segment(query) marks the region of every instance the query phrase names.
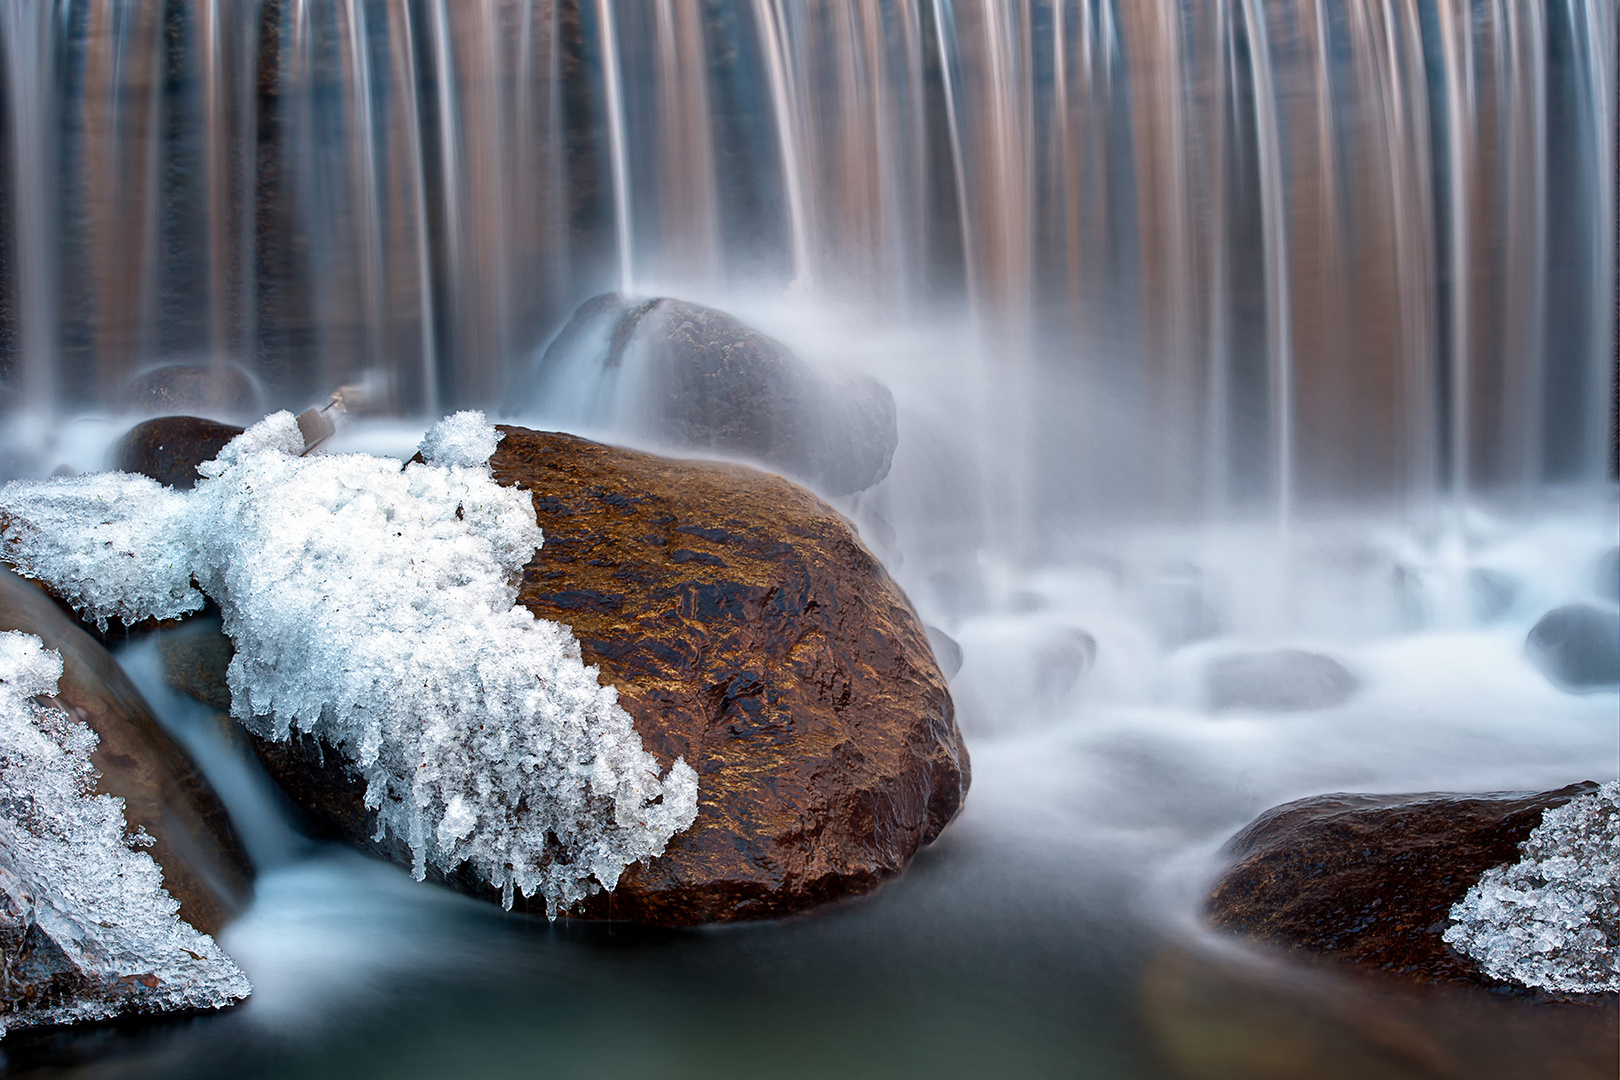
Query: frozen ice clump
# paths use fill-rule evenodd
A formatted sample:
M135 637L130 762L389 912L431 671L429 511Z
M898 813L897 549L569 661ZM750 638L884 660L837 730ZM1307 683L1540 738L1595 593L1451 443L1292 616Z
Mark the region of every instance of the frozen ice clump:
M149 855L132 849L152 842L143 832L128 836L121 798L93 793L96 774L89 755L99 740L87 725L37 698L54 696L62 669L61 656L30 634L0 631L0 959L6 976L0 984L0 1029L100 1019L123 1013L219 1008L246 997L252 989L244 975L214 941L177 917L178 903L163 889L161 871Z
M1613 781L1544 814L1542 821L1521 846L1521 861L1490 869L1450 912L1452 924L1442 936L1447 943L1475 960L1488 976L1535 988L1576 993L1620 992L1620 781Z
M15 481L0 489L0 555L22 575L49 582L56 593L105 629L111 617L131 624L147 617L174 618L201 609L205 598L193 587L187 531L190 508L187 496L145 476L112 472L35 482Z
M461 413L438 424L423 441L425 464L359 454L303 457L292 415L281 412L256 424L205 465L176 528L191 577L218 603L237 652L228 673L235 715L262 737L286 740L293 729L317 735L340 750L367 782L366 804L378 813L378 836L389 832L408 843L419 880L432 867L447 873L467 861L511 903L514 890L543 897L551 915L616 882L628 864L655 856L696 818L696 771L679 759L663 778L610 687L601 687L568 628L536 618L515 603L518 575L543 541L528 493L496 485L486 464L500 435L476 413ZM23 519L37 499L48 503L53 481L10 490L9 513ZM80 544L66 516L53 524L59 548Z
M427 433L419 448L424 459L428 464L474 468L486 465L504 434L487 423L484 413L480 411L462 411L442 420Z

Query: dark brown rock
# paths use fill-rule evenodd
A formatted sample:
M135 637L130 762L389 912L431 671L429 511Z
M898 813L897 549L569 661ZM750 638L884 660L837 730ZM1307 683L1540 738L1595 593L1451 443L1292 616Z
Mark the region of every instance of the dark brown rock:
M145 475L166 485L181 489L191 489L199 478L196 469L197 465L215 458L224 445L241 433L244 428L190 416L166 416L145 421L132 428L116 446L113 457L113 467L121 471Z
M39 589L8 571L0 570L0 630L20 630L34 635L62 654L64 669L55 703L93 728L101 740L91 759L101 774L95 791L123 797L130 830L142 825L156 840L148 850L163 871L165 887L180 904L180 916L204 933L214 934L242 909L251 897L251 866L219 798L186 755L160 727L145 702L109 653Z
M606 293L582 304L545 352L521 398L543 406L563 391L559 382L622 377L634 367L637 396L647 403L647 433L675 450L702 450L743 458L811 484L830 496L867 489L887 475L898 438L895 405L889 389L867 375L836 376L813 368L785 346L723 311L673 299L632 300ZM608 418L593 415L572 418L579 422L600 423Z
M1520 846L1548 810L1596 788L1588 782L1550 792L1474 795L1324 795L1269 809L1235 837L1226 850L1235 861L1208 897L1208 917L1213 926L1288 949L1331 958L1410 981L1481 987L1496 985L1441 940L1451 909L1488 868L1518 860Z
M969 783L968 761L945 684L920 622L903 594L859 541L849 523L812 495L784 480L743 466L669 460L565 436L503 427L506 434L491 464L497 481L531 491L546 544L526 570L519 600L538 616L572 625L587 663L600 665L602 683L615 686L645 745L666 768L681 756L699 773L699 817L657 860L627 869L614 893L595 897L580 914L668 925L686 925L780 916L869 889L898 871L957 814ZM306 739L257 746L269 772L325 832L408 865L410 857L396 841L372 846L373 821L361 802L363 785L326 746ZM211 685L182 664L171 676L205 697ZM450 885L494 898L488 886L459 874Z

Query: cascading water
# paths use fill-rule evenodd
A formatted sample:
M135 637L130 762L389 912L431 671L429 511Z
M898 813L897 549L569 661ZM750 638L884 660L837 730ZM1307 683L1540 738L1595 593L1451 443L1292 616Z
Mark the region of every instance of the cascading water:
M968 812L907 877L863 904L776 928L622 941L575 928L536 933L350 863L302 862L274 874L234 939L260 995L200 1035L160 1034L116 1052L137 1072L262 1057L262 1075L355 1063L386 1041L381 1070L406 1074L551 1061L702 1075L757 1075L742 1026L772 1049L814 1042L799 1076L843 1072L1039 1075L1156 1075L1132 987L1155 943L1192 909L1202 857L1266 805L1325 790L1540 788L1617 773L1613 693L1562 694L1524 661L1523 635L1540 612L1573 599L1613 605L1592 569L1614 542L1616 9L1610 0L828 0L252 0L11 0L0 13L0 475L103 468L102 451L145 407L134 388L151 368L186 363L251 392L215 412L323 405L340 387L351 417L334 445L399 452L445 409L471 405L620 442L656 444L631 407L636 359L599 377L603 339L539 402L531 393L536 361L581 301L610 290L721 306L782 339L811 364L874 374L895 393L901 438L887 479L837 503L964 656L954 686L977 772ZM1298 716L1217 716L1200 695L1203 665L1228 651L1301 644L1342 658L1364 687L1348 704ZM310 988L328 978L362 989L347 1011Z

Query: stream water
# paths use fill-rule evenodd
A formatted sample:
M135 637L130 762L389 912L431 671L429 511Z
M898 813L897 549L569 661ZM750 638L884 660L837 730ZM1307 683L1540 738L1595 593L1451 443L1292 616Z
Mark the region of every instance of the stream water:
M234 393L212 400L221 417L322 404L342 386L352 411L330 448L409 455L433 416L471 406L628 445L654 445L637 423L576 406L637 389L581 380L578 396L511 411L538 356L580 300L609 289L714 303L787 342L810 364L874 374L895 393L901 438L887 479L836 503L963 659L951 683L975 771L965 812L903 875L871 895L778 923L676 932L513 917L297 836L275 790L158 680L149 639L119 657L225 794L261 872L255 904L221 939L256 985L250 1002L222 1015L19 1038L0 1044L13 1073L70 1076L436 1076L500 1070L600 1076L1169 1076L1199 1055L1158 972L1166 952L1198 946L1197 905L1223 841L1265 807L1318 792L1538 789L1620 774L1617 693L1559 691L1524 656L1526 631L1555 605L1620 603L1610 579L1620 506L1613 478L1616 24L1606 0L1322 0L754 2L451 0L14 0L1 10L0 478L93 470L140 412L139 379L162 364L193 363ZM1360 684L1345 702L1293 713L1211 706L1204 678L1222 656L1286 647L1334 656Z

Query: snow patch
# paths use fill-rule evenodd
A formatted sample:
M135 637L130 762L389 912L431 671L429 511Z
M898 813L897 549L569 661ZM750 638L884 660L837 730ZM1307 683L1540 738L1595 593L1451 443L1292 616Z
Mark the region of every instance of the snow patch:
M175 614L174 581L193 581L218 603L237 652L228 673L235 715L254 733L280 741L301 730L335 745L366 781L366 805L378 813L378 838L389 832L409 844L416 878L469 863L511 903L514 890L543 897L551 915L616 882L628 864L654 857L696 818L697 773L680 758L663 777L610 688L601 686L569 629L515 606L519 574L543 542L529 493L496 485L486 464L501 436L476 412L441 420L421 443L425 464L359 454L299 456L303 443L292 414L283 411L254 425L198 470L202 478L189 494L135 483L120 474L102 474L65 489L62 481L14 482L0 492L0 531L5 559L64 592L61 581L102 583L117 573L122 588L77 586L70 594L92 617L142 618ZM85 540L84 516L114 493L123 501L125 519L142 524L117 551ZM143 501L165 512L144 514Z
M1521 846L1521 861L1489 869L1450 912L1452 923L1443 936L1444 941L1475 960L1488 976L1531 987L1563 992L1592 993L1620 991L1620 781L1610 781L1597 790L1544 813L1542 821Z
M63 667L61 657L37 637L17 631L0 632L0 949L6 977L0 988L0 1036L9 1028L101 1019L122 1013L221 1008L252 992L246 977L215 942L177 917L179 904L163 889L161 869L143 849L154 841L142 829L128 834L122 798L92 793L97 775L89 757L99 739L87 724L35 699L54 696Z
M486 466L504 434L488 424L483 413L478 411L462 411L442 420L427 433L418 449L428 464L473 468Z
M105 473L34 482L18 481L0 489L0 556L22 575L51 583L54 592L105 629L110 618L133 624L149 617L170 620L202 608L204 596L193 587L190 554L185 535L191 507L186 493L170 489L144 475Z

